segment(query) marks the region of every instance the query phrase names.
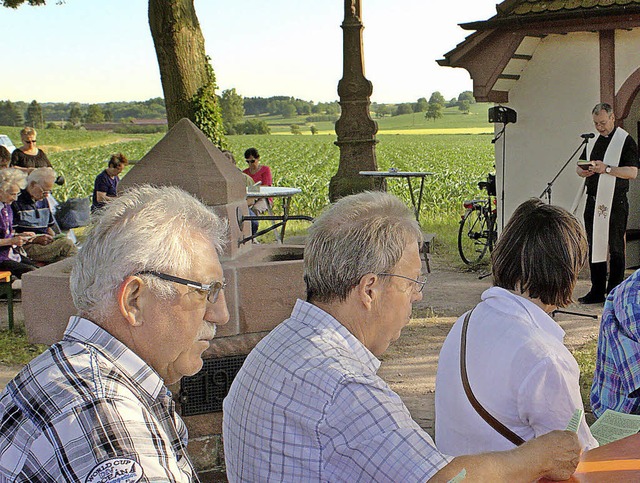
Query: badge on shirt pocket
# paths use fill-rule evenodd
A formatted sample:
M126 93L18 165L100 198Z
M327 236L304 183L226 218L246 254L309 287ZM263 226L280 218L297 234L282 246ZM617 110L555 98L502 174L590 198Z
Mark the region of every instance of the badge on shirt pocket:
M111 458L97 464L89 473L84 483L136 483L143 477L144 472L140 464L135 460L128 458Z

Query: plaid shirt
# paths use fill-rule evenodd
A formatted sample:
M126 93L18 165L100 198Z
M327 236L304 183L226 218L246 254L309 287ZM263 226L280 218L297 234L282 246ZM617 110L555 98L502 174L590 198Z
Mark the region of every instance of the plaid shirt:
M186 452L187 434L185 425L175 412L170 393L156 372L127 347L101 328L86 319L72 317L62 340L27 365L7 386L0 396L0 481L36 481L40 482L67 481L92 483L150 481L190 482L195 472Z
M257 482L262 481L362 481L425 482L451 460L436 450L432 438L415 423L401 400L376 373L380 363L371 352L334 318L314 305L298 300L291 317L266 336L248 356L224 401L223 422L224 447L229 481Z
M611 293L606 301L600 327L596 365L590 399L593 412L599 418L607 408L624 413L640 414L640 269L621 284Z

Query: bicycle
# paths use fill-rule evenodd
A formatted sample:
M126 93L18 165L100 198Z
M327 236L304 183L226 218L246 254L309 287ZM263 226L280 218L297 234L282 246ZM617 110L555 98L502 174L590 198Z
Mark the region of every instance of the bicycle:
M476 199L464 201L463 205L465 212L462 216L460 223L458 235L458 251L464 263L470 265L474 265L480 262L488 251L491 252L497 238L497 231L496 186L495 175L488 173L487 180L478 183L479 189L487 191L487 199Z

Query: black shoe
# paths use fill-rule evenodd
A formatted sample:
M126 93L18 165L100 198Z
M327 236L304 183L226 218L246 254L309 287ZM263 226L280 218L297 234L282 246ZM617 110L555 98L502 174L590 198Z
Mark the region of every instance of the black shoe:
M604 303L606 299L607 298L603 295L595 295L590 292L584 296L579 298L578 302L582 304L597 304Z

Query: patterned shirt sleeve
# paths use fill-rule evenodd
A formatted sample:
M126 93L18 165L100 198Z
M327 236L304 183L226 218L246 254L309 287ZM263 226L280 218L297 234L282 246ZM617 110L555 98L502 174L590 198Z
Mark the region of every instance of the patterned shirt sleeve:
M328 481L360 481L364 478L374 481L425 481L433 476L452 459L437 452L429 436L413 421L399 396L392 391L378 378L359 377L351 380L346 380L334 398L334 404L326 408L326 421L319 429L322 445L326 448L328 476Z
M617 287L605 304L600 329L596 365L591 392L591 405L595 415L599 417L607 408L617 411L636 414L640 412L640 351L640 269Z

